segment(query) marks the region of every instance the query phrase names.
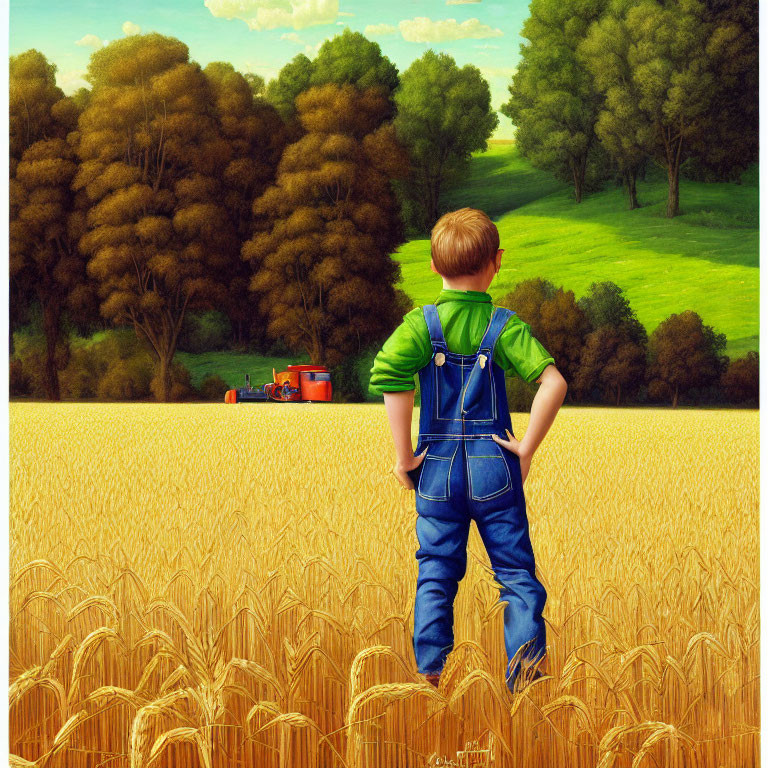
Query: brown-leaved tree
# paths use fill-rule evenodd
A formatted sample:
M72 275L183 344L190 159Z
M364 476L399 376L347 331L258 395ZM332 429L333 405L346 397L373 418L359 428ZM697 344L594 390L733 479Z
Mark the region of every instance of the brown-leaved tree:
M680 395L694 388L703 387L719 380L730 360L722 353L726 345L726 335L716 333L712 327L704 325L700 316L695 311L687 310L678 314L673 314L659 324L649 337L647 375L649 397L653 399L671 398L673 407L677 406Z
M403 229L390 180L406 172L407 159L389 120L390 102L384 88L329 84L308 89L296 98L297 114L305 133L299 140L287 146L280 161L276 183L254 202L253 208L259 230L243 249L243 256L257 267L251 286L269 318L267 329L271 337L284 339L293 349L305 349L313 363L333 366L360 352L367 344L385 337L402 317L405 305L401 293L394 288L400 268L390 255L403 241Z
M158 363L153 389L158 400L168 400L172 395L171 365L185 313L194 308L209 308L224 299L226 271L237 251L237 236L222 204L223 172L231 158L229 143L218 128L211 85L197 63L189 61L188 47L179 40L155 33L119 39L92 54L86 77L93 86L88 104L80 118L77 145L81 163L73 188L85 190L90 203L87 219L88 231L81 240L81 248L89 255L88 272L98 282L102 314L117 323L132 323L138 335L148 341Z

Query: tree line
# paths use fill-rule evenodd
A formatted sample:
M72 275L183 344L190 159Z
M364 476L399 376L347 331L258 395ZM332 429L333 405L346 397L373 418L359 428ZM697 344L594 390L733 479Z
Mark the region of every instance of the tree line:
M500 110L517 125L516 139L522 155L572 185L576 203L610 174L620 174L627 190L630 210L639 206L636 181L650 160L665 170L668 182L667 218L679 214L679 183L681 168L687 160L713 180L735 181L748 166L758 158L758 0L534 0L522 31L521 62L509 88L510 97Z
M314 61L299 54L269 84L222 61L200 67L180 40L154 33L116 40L91 55L85 78L91 85L66 98L55 82L56 67L34 48L10 59L10 225L11 337L38 309L44 342L40 373L15 369L16 381L39 380L48 399L61 398L59 372L70 363L69 337L109 325L131 328L155 359L150 388L159 400L171 400L180 372L173 360L190 314L218 310L228 317L235 343L282 341L292 353L304 351L313 362L337 367L386 336L401 318L408 300L398 288L399 266L390 255L404 242L407 223L430 226L437 217L440 191L445 179L465 166L472 151L483 150L498 120L490 105L490 88L475 66L458 67L450 56L429 51L401 74L375 43L348 29L323 43Z
M574 293L540 277L518 283L514 290L501 298L498 303L515 311L530 327L532 333L551 354L569 386L567 397L573 403L599 403L621 405L652 402L708 404L738 403L757 407L759 396L759 360L757 352L751 351L743 358L732 360L724 353L727 341L725 335L704 324L697 313L691 310L669 315L649 334L639 321L620 287L611 281L593 283L585 295L576 300ZM529 408L534 388L514 378L508 386L511 408L518 409Z

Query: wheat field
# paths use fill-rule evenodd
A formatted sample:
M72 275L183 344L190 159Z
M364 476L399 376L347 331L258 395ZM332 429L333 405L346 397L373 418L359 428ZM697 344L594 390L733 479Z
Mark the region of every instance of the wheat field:
M10 404L10 765L87 768L384 768L448 766L551 768L740 768L759 764L759 480L758 411L563 408L533 461L525 492L537 570L549 594L545 610L550 673L511 695L504 684L503 609L477 531L470 532L468 569L456 602L456 644L437 690L417 675L410 637L417 570L414 495L398 486L389 472L394 456L383 404ZM522 436L529 416L513 413L514 432Z

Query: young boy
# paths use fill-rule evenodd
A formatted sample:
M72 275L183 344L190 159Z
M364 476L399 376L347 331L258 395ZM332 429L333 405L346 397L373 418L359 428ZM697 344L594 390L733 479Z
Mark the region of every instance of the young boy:
M466 208L442 215L431 232L431 269L443 278L443 289L434 304L411 310L379 351L371 370L370 390L383 392L397 457L393 472L404 488L416 489L418 578L415 603L413 643L418 670L435 686L453 644L453 602L466 569L466 547L470 521L475 520L506 604L504 615L508 686L511 691L523 665L542 661L537 671L542 674L546 649L545 625L541 615L547 593L535 574L535 563L530 541L523 485L534 453L548 431L565 396L567 385L548 352L530 333L530 327L510 310L494 306L486 291L500 267L502 252L496 227L482 211ZM514 437L506 398L505 369L540 385L531 408L529 426L522 441ZM411 445L411 423L414 400L414 375L419 372L421 399L419 439L415 452Z

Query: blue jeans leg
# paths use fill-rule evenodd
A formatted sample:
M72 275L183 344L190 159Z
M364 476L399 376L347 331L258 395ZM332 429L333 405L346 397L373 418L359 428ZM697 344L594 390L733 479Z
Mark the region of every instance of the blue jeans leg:
M418 562L418 576L414 612L414 626L413 645L419 673L440 672L453 646L453 605L459 582L466 572L466 548L470 519L445 519L419 513L416 525L419 547L416 555Z
M505 646L508 659L507 682L511 690L520 671L520 660L537 661L546 651L546 629L542 614L547 597L545 588L535 576L535 562L529 534L529 528L522 495L513 491L504 495L486 513L479 513L476 522L500 588L500 599L507 602L504 611ZM521 652L513 667L508 666L522 647Z

